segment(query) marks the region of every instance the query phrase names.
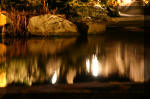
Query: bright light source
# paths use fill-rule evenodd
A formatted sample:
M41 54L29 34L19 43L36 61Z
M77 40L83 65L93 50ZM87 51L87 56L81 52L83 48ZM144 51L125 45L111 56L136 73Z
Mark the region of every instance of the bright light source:
M57 80L57 73L55 72L52 78L52 84L55 84Z

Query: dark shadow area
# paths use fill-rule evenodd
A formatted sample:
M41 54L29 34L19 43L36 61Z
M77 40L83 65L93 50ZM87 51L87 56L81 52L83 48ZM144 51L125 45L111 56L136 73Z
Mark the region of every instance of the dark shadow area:
M87 23L79 22L75 22L76 25L78 29L78 32L82 35L80 36L87 37L88 33L88 29L89 29L88 25L85 24Z

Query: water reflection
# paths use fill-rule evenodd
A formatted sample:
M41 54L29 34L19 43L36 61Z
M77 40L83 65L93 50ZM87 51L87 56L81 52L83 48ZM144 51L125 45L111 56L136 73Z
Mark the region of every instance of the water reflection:
M102 67L99 61L98 60L96 55L93 55L93 56L90 63L89 59L87 59L86 64L87 72L89 72L87 73L92 72L93 76L97 77L101 72Z
M2 71L0 71L0 87L6 87L7 83L6 82L6 72Z
M88 74L90 71L90 60L88 58L86 61L86 67Z
M6 87L7 83L6 82L6 72L4 68L1 68L1 66L4 67L5 66L6 58L6 54L5 56L6 52L6 45L2 43L0 43L0 87Z
M76 72L77 74L76 69L69 69L69 73L68 71L66 78L68 84L73 84L74 83L74 79L76 76Z
M92 63L92 72L94 76L98 76L99 72L99 63L96 56L93 56Z
M72 38L48 39L23 40L12 40L14 41L8 39L2 46L7 46L7 50L1 51L1 59L5 57L7 60L0 62L0 87L4 87L8 85L16 83L28 85L32 85L36 83L41 83L59 84L63 83L68 84L72 84L81 82L98 81L122 81L120 80L131 82L144 82L149 81L149 71L144 71L144 56L144 46L143 41L136 41L114 40L109 39L102 37L89 37L87 42L82 42L78 43L80 39ZM144 75L146 74L146 80ZM55 49L52 51L53 47Z
M57 73L56 71L52 77L52 84L55 84L57 80Z
M4 55L6 52L6 45L2 43L0 43L0 56Z

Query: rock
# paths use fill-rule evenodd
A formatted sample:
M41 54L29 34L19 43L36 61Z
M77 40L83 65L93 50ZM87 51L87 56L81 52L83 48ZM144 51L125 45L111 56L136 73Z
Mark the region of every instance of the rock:
M73 9L69 9L71 13L72 12L73 12L82 17L91 17L98 18L102 18L107 16L107 12L105 8L102 8L90 6L78 6L74 8L70 7ZM72 11L70 10L75 9Z
M44 36L57 35L79 35L78 31L77 33L77 29L76 25L69 21L63 18L56 16L57 15L45 14L47 15L43 15L32 17L33 18L29 19L28 30L32 35L40 35Z
M103 33L106 29L106 25L102 23L94 22L90 21L92 22L87 22L89 21L85 22L81 22L77 23L76 24L78 28L78 32L79 31L81 35L86 36L88 34L99 34Z
M106 29L106 25L102 23L91 22L87 23L87 24L89 28L88 30L88 34L99 34L103 33Z
M132 16L139 15L143 15L144 13L144 4L142 0L127 0L129 1L125 0L122 0L121 2L120 0L119 7L120 16L129 16L134 15Z

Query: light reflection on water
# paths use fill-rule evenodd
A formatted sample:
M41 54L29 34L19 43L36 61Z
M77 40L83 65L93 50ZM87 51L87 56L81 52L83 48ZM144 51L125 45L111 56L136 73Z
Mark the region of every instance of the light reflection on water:
M57 80L57 73L56 71L52 77L52 84L55 84Z
M7 46L7 51L0 50L0 60L3 60L4 56L6 58L4 61L0 61L0 87L4 87L13 83L18 83L28 85L30 86L37 83L43 84L44 83L59 84L63 83L68 84L72 84L82 82L97 81L101 82L102 81L118 81L118 82L122 81L127 82L125 81L132 82L145 82L150 79L144 79L146 73L146 78L149 74L149 69L145 74L144 67L144 44L141 42L143 41L137 42L118 40L110 40L106 38L102 37L89 37L87 41L81 41L77 38L69 38L47 39L43 39L21 40L13 40L9 39L5 40L5 44L0 44L3 46Z
M88 74L90 71L90 60L88 58L86 61L86 67Z
M89 73L91 71L93 76L97 77L101 72L101 68L102 70L100 62L98 60L96 55L93 55L92 59L91 60L93 61L90 62L88 58L86 62L87 64L86 63L87 71ZM91 65L90 66L90 64L91 64ZM91 69L92 70L90 70L90 69Z

